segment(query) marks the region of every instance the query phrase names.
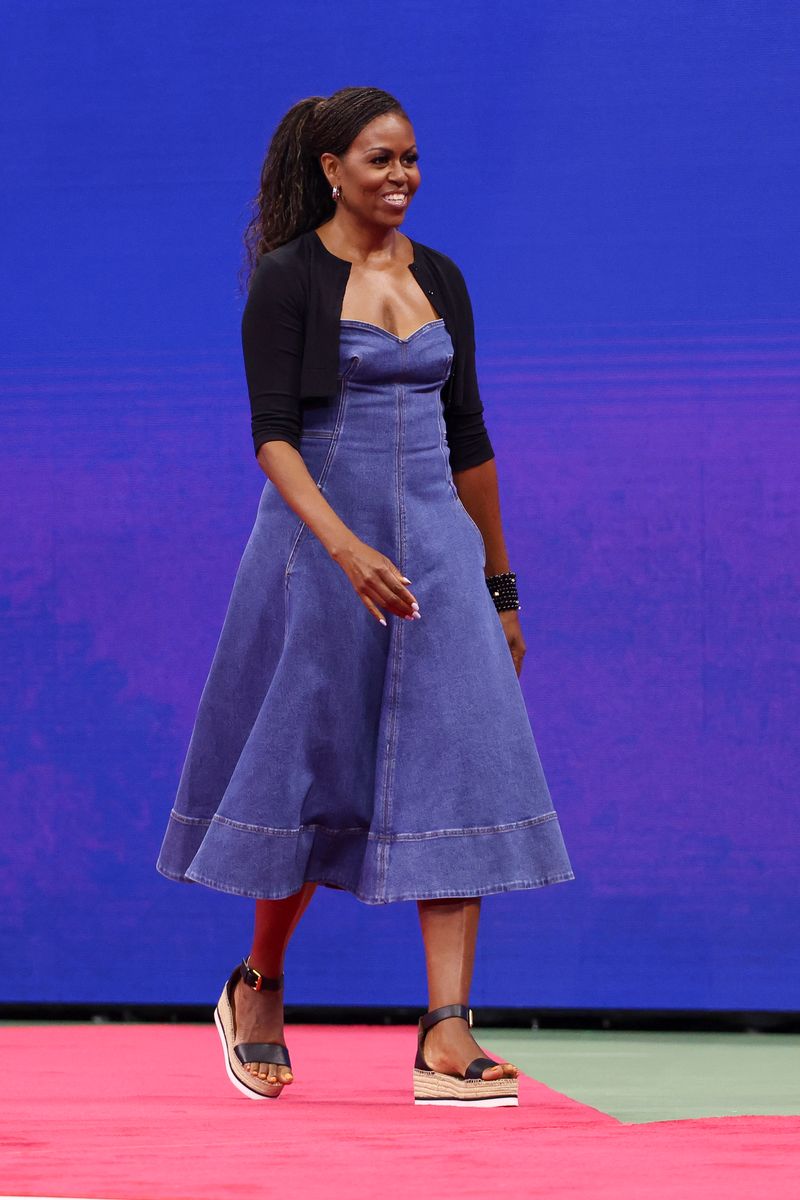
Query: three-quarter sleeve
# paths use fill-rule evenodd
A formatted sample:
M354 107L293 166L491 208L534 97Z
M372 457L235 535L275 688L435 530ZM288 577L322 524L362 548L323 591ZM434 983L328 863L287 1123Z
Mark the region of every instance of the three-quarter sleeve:
M478 465L495 457L495 453L485 425L482 410L466 413L460 408L448 413L446 408L444 412L451 470L455 472Z
M285 440L299 450L302 421L300 386L304 336L304 314L302 294L295 278L264 254L256 267L242 316L241 329L245 371L250 402L253 445L256 454L263 443L272 440Z
M484 411L478 384L475 358L476 352L473 309L467 286L462 273L455 263L450 260L459 297L459 307L464 336L461 348L463 381L463 403L456 406L446 405L443 412L449 450L449 461L453 472L476 466L495 457L495 453L484 420Z

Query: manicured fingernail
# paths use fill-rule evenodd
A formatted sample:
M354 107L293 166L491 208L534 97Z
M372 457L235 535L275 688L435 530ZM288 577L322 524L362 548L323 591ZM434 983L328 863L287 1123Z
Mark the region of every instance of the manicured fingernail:
M382 617L379 618L381 624L385 626L387 625L387 624L386 620Z
M404 576L401 576L401 580L406 583L411 583L411 580Z
M412 618L410 619L420 619L421 617L421 613L417 611L412 614Z
M419 606L417 602L413 600L412 605L412 609L416 610L417 611L419 610Z

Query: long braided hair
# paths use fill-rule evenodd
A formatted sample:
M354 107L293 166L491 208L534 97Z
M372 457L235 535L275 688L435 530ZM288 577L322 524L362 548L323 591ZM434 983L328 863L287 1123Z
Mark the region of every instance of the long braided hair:
M323 152L343 156L363 127L382 114L392 112L407 116L399 101L386 91L371 87L345 87L328 97L312 96L299 100L288 110L275 129L261 171L259 189L251 204L252 216L244 233L245 257L239 277L247 290L258 261L263 254L318 226L333 216L336 205L319 160Z

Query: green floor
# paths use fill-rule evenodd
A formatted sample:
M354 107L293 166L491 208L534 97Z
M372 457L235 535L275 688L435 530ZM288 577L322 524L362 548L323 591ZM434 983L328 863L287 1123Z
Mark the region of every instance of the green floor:
M515 1062L523 1071L558 1091L629 1123L730 1115L800 1115L800 1035L729 1033L669 1033L554 1030L517 1031L482 1029L475 1030L479 1043L494 1056Z

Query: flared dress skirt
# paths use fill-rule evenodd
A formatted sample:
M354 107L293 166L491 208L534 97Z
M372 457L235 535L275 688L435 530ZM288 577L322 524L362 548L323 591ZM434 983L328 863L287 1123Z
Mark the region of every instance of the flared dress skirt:
M321 493L356 536L388 557L410 580L422 617L411 621L385 611L386 627L365 607L345 573L267 479L236 575L224 622L202 694L156 867L165 876L252 898L286 898L309 880L346 890L370 905L422 898L469 897L532 888L574 878L535 743L511 653L484 576L485 550L482 535L458 497L449 462L441 392L453 363L453 343L440 317L403 339L367 321L341 320L338 392L304 409L300 452Z

